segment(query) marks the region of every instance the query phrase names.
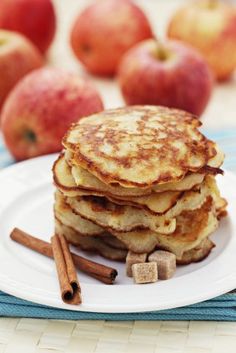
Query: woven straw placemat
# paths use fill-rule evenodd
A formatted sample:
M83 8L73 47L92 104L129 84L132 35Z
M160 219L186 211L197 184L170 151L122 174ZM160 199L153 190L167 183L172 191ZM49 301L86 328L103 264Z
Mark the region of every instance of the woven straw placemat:
M128 322L82 321L77 322L73 321L60 321L33 319L20 319L0 318L0 353L73 353L188 353L236 353L236 323L222 322L193 322L183 321L179 322L171 321L148 322L144 321L136 322Z

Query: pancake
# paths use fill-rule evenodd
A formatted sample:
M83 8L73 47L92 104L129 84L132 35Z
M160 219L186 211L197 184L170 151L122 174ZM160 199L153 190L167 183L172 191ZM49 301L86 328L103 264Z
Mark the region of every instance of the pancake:
M74 212L87 219L95 223L109 231L124 232L128 232L137 229L148 229L154 232L168 234L174 232L176 224L175 218L185 210L193 210L199 208L205 201L208 196L218 192L218 190L214 181L213 177L208 176L205 181L196 190L188 191L179 195L177 201L175 198L173 206L171 200L167 198L164 193L156 194L156 200L149 200L151 196L145 198L145 200L140 201L139 208L126 205L130 202L117 201L113 202L104 197L88 196L73 198L66 197L66 201ZM123 203L121 205L117 203Z
M113 230L119 232L126 232L137 229L150 229L156 232L162 232L168 234L174 232L176 225L176 219L169 219L164 216L159 216L153 215L147 211L129 206L115 204L103 197L89 196L82 196L84 197L71 198L67 197L66 200L73 212L95 223L105 229L109 231Z
M179 200L181 200L184 193L185 192L171 191L165 191L167 192L159 193L152 193L151 195L145 196L135 197L131 197L124 199L120 198L116 198L108 196L107 197L110 201L116 204L121 205L127 205L145 209L150 212L154 214L162 214L166 212L172 208L177 204ZM185 193L191 193L191 191L190 191Z
M104 233L104 229L93 223L85 219L74 213L65 201L65 199L62 194L58 191L55 192L54 214L57 219L65 225L68 226L73 227L75 231L76 231L82 235L98 235L102 233Z
M214 143L206 138L198 129L201 125L200 121L189 113L175 109L153 106L134 106L104 111L82 119L78 123L73 125L64 138L63 143L64 147L73 151L73 163L85 169L95 176L105 184L118 185L128 188L149 188L154 185L175 182L182 179L189 172L197 172L207 165L217 154Z
M216 152L216 153L213 158L209 159L209 160L206 166L203 167L203 171L205 168L205 171L214 174L223 174L223 171L221 170L216 170L220 168L223 163L225 156L223 152L217 144L211 141L211 142L213 145L213 147ZM214 170L215 168L215 172Z
M226 199L222 197L221 198L220 192L217 186L216 181L214 178L208 178L207 177L206 182L211 189L212 191L211 195L213 199L216 213L218 220L219 220L227 215L227 211L226 209L228 204Z
M126 198L125 200L114 198L108 197L112 202L123 205L130 205L136 207L145 209L154 214L165 214L167 219L175 217L179 214L184 210L192 210L201 206L201 205L205 200L206 196L215 194L218 198L219 191L213 177L211 176L207 176L204 182L199 185L194 187L191 191L180 192L172 191L168 191L161 193L153 193L150 195L130 198Z
M159 193L167 191L182 191L189 190L203 181L206 173L187 174L181 181L173 183L167 183L154 186L148 189L130 188L126 188L119 186L114 186L108 185L102 182L97 178L83 168L77 166L71 168L65 160L64 154L61 154L54 164L53 169L54 184L66 195L72 197L86 195L88 195L118 197L124 199L127 197L149 195L154 192Z
M55 218L55 233L60 235L64 235L68 242L84 250L91 251L89 252L97 253L106 258L110 260L125 261L127 253L127 250L123 249L114 248L102 241L101 237L95 237L97 236L89 237L85 237L71 228L62 224L62 223Z
M149 194L153 192L175 191L179 191L191 189L196 184L201 182L206 174L216 175L217 174L223 174L223 171L219 168L224 160L224 155L217 145L214 145L216 154L213 158L209 160L208 165L203 166L197 173L188 172L183 179L176 182L165 183L154 185L148 188L125 188L119 185L120 184L114 185L106 184L102 182L97 178L93 175L75 163L73 157L73 153L69 151L65 151L65 158L71 169L70 172L72 175L77 186L81 188L95 190L108 194L124 196L140 196Z
M75 246L79 247L83 250L98 254L110 260L119 261L125 261L127 254L127 250L125 249L125 245L120 242L118 246L117 239L111 235L110 236L100 237L93 236L88 238L82 236L71 228L64 225L57 220L55 222L55 230L57 234L62 234L66 237L68 242ZM195 248L187 251L183 253L182 257L177 258L177 265L186 265L191 263L200 261L207 257L214 246L215 246L213 242L207 238L206 238Z
M198 262L203 260L209 255L211 251L215 246L215 245L209 238L205 238L197 247L188 251L184 252L181 258L177 259L177 264L180 265L187 265L194 262Z
M84 250L99 254L109 259L124 261L128 250L138 253L150 253L156 249L163 249L174 253L177 258L177 264L187 264L204 259L211 251L215 244L208 237L217 228L219 220L226 215L227 202L221 196L216 183L215 176L223 173L221 166L225 157L217 144L204 136L200 131L201 122L191 114L180 110L156 106L132 106L103 111L82 119L77 123L73 124L63 139L64 150L53 165L53 177L56 188L54 211L56 233L65 235L69 242Z
M127 248L125 244L121 242L121 241L111 234L106 234L102 237L102 241L113 248L117 249L126 250L127 250Z
M212 199L210 196L201 208L191 211L184 211L181 215L177 217L177 223L176 230L171 234L163 234L152 232L148 230L141 230L123 233L112 231L112 234L125 244L129 250L138 253L152 252L157 247L167 250L175 254L177 258L182 258L183 253L196 247L217 228L218 222L214 210L212 207Z
M216 209L217 219L219 220L227 216L228 212L227 214L227 210L226 208L228 204L226 200L223 198L221 198L221 206Z

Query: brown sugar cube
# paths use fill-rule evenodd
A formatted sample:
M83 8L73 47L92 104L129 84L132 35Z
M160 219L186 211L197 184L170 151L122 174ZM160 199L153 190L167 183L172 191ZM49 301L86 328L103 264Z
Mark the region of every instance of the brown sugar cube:
M157 250L150 255L148 259L149 262L157 262L158 274L159 279L165 280L171 278L174 274L176 270L176 255L170 252L161 250Z
M132 277L132 265L135 264L140 263L144 263L146 261L147 255L146 253L140 253L142 254L135 253L131 251L129 251L126 257L126 272L127 276Z
M152 283L157 281L158 279L158 273L157 266L156 262L150 262L148 263L140 263L132 265L132 272L134 279L135 283L137 284Z

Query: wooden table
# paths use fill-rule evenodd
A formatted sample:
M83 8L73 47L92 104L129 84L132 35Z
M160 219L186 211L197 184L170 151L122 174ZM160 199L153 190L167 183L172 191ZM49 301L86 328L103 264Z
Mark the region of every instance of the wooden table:
M187 321L177 322L147 322L143 321L139 322L71 321L62 321L30 319L18 319L0 318L0 353L58 353L66 352L85 353L119 353L123 352L128 353L224 353L236 353L236 323L218 322L191 322ZM95 78L88 75L75 59L69 45L69 30L77 13L91 1L85 0L54 0L58 17L58 25L56 38L50 51L48 60L50 65L71 70L91 78L102 95L106 108L124 105L118 87L114 80L104 80ZM217 129L232 127L236 129L236 80L216 86L210 103L204 115L203 121L206 128ZM158 37L163 37L168 19L176 8L186 1L174 0L140 0L136 2L143 7L150 19Z

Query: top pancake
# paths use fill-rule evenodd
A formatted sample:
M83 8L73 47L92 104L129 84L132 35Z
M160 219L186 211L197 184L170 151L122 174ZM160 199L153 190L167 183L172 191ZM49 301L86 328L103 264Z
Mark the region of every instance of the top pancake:
M140 187L149 188L154 185L177 181L182 179L189 172L196 172L205 166L216 154L215 144L199 132L198 128L201 124L199 120L190 114L180 110L154 106L132 106L100 112L80 120L77 124L74 124L63 139L63 145L73 152L74 163L87 170L103 182L112 185L117 184L127 188Z

